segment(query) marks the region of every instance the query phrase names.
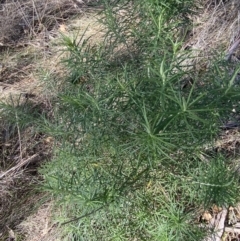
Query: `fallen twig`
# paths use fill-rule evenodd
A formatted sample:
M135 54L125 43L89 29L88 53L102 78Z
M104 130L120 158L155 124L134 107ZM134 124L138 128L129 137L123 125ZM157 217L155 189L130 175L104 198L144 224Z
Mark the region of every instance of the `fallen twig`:
M238 38L231 46L228 51L225 57L225 58L228 62L231 58L231 57L237 48L240 43L240 38Z
M228 211L226 207L223 207L222 211L217 214L210 222L209 226L212 228L214 228L214 233L208 236L204 241L221 241L221 237L223 236L225 225L224 227L225 220L227 216Z
M39 155L38 154L34 154L34 155L24 160L23 160L20 162L15 166L11 168L5 172L1 174L0 175L0 179L4 178L7 175L18 170L24 166L30 163L31 162L35 161L39 159Z
M74 218L61 224L61 226L64 225L68 224L72 222L77 221L88 216L89 216L94 213L104 208L106 206L104 205L100 207L95 210L94 210L79 217Z

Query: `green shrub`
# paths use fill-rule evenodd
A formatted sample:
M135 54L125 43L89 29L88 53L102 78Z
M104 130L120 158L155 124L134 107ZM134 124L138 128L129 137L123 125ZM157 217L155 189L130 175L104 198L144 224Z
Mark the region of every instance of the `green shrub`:
M104 1L104 17L102 21L107 28L103 43L94 45L87 40L78 42L64 36L63 41L69 55L64 61L71 74L69 80L73 85L66 84L65 90L59 94L58 110L55 114L56 128L52 131L62 143L62 147L57 149L54 160L46 165L42 170L45 180L45 188L56 197L62 208L63 217L58 217L66 228L66 239L71 240L202 240L207 231L197 225L193 225L198 206L208 207L214 204L229 205L237 201L238 179L232 177L223 158L214 159L214 153L207 164L202 162L199 157L206 144L210 145L219 132L220 119L229 114L239 97L239 87L225 74L228 70L225 62L215 61L201 78L188 66L184 64L190 53L181 50L183 38L182 31L188 24L188 16L194 7L192 1L159 1L149 0L133 1ZM192 79L185 87L185 79ZM218 175L225 178L217 179ZM223 193L226 197L220 198Z

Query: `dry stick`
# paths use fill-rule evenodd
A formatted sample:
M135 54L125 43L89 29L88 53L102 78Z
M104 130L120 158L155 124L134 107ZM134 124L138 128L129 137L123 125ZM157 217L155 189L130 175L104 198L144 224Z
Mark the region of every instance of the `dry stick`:
M22 160L22 147L21 136L19 126L19 121L18 116L16 111L15 113L16 117L16 121L18 134L19 142L20 156L20 163Z
M234 52L237 48L240 43L240 38L238 38L232 45L229 49L225 57L226 60L229 61Z
M224 207L222 211L217 215L218 224L217 225L217 229L214 229L218 232L217 233L216 241L219 241L217 240L221 241L221 238L223 234L225 225L224 225L226 217L228 212L227 208Z
M226 207L224 207L221 212L217 214L215 218L212 218L211 222L210 223L211 227L213 227L215 232L216 233L212 234L205 239L203 240L206 241L221 241L221 237L223 236L225 225L224 226L225 221L228 211Z
M23 160L15 166L11 168L2 174L0 175L0 179L1 179L6 176L6 175L19 169L29 163L36 160L36 158L37 160L39 156L38 154L34 154L34 155L24 160Z
M85 217L89 216L94 213L100 210L105 207L105 206L106 205L102 206L97 209L90 212L79 217L74 218L61 224L62 225L60 226L65 225L74 221L77 221Z
M25 13L24 14L24 10L22 8L24 7L22 7L20 2L17 0L17 3L16 1L17 4L14 5L17 6L18 3L18 10L19 11L21 12L21 16L24 20L25 24L29 27L29 30L31 28L31 24L28 19Z
M240 232L240 229L237 227L226 227L225 230L225 232L230 233L237 233L239 236Z
M12 84L8 84L6 83L0 82L0 86L7 87L13 87L13 85Z
M36 16L38 21L39 21L39 27L42 22L42 18L41 20L35 4L34 1L35 0L32 0L32 1L33 11L34 9L33 14L34 12L35 11L36 12ZM35 19L35 16L33 16L33 19Z

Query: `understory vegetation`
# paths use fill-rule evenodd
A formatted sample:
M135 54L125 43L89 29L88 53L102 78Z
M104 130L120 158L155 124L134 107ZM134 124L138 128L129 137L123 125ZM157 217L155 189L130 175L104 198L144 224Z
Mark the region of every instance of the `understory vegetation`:
M195 0L124 0L112 1L102 0L97 3L102 6L99 20L104 28L102 39L96 43L91 38L62 36L64 51L62 62L68 70L65 80L52 100L52 113L35 113L31 116L23 111L18 112L25 125L29 121L37 130L50 135L55 141L52 160L46 163L40 170L43 180L41 188L54 198L56 213L55 218L62 230L62 240L100 241L135 240L188 241L202 240L214 231L205 223L198 220L199 214L214 206L221 208L233 206L239 201L239 167L234 157L213 147L220 133L224 122L234 119L239 111L240 88L237 78L240 66L225 59L224 53L213 54L207 61L208 65L204 70L196 68L194 60L194 51L184 47L184 42L188 38L192 28L191 17L199 11ZM54 78L52 86L59 85Z

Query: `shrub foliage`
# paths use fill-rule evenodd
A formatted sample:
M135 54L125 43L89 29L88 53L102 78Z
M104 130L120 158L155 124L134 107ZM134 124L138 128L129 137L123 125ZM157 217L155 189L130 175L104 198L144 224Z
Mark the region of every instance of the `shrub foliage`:
M238 199L238 179L234 170L225 156L212 152L208 153L207 161L202 158L206 145L211 146L219 131L220 122L230 114L239 97L239 88L235 83L235 72L230 77L228 64L216 56L206 72L200 75L191 65L187 64L190 55L189 50L183 50L182 45L187 31L190 27L190 16L194 11L194 4L192 0L183 1L171 0L162 1L156 0L120 0L100 2L104 7L101 21L106 28L103 40L100 44L94 44L88 40L78 40L63 36L63 42L69 57L63 60L70 71L69 80L64 90L59 95L59 101L54 120L49 126L45 125L62 145L55 150L55 158L42 169L45 180L44 188L54 194L63 211L63 216L59 218L66 228L66 239L79 240L202 240L208 229L196 224L196 211L199 207L208 208L215 204L220 206L234 204Z

